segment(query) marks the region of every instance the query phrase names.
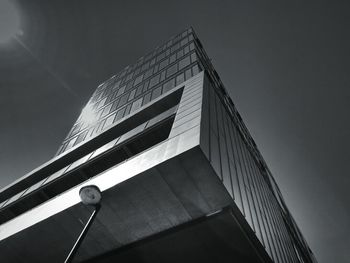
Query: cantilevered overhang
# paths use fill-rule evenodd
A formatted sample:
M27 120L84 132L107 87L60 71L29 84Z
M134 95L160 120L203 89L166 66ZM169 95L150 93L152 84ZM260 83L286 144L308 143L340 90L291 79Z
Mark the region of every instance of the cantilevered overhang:
M7 262L63 262L83 227L91 212L89 208L81 204L78 193L82 186L94 184L102 190L102 207L97 217L76 256L77 261L93 260L99 262L113 262L118 259L125 261L150 262L156 261L157 254L161 256L163 262L181 261L188 262L197 258L204 262L212 262L215 258L222 262L230 262L234 259L238 262L270 262L268 256L242 216L220 178L211 165L206 150L202 151L201 132L204 73L202 72L176 88L174 92L181 91L181 98L176 106L176 110L167 138L145 150L72 187L67 190L0 225L0 255ZM158 117L153 114L149 122L156 122ZM75 169L83 169L88 164L82 164ZM170 260L166 260L167 254L172 255ZM164 249L156 251L158 245ZM165 111L170 105L162 107ZM217 216L208 216L216 212ZM141 258L140 253L146 256Z
M136 262L150 262L160 254L163 262L173 262L177 258L182 260L204 259L208 256L206 263L218 258L222 262L231 262L236 256L237 262L269 262L262 260L263 254L254 247L233 212L221 212L226 207L234 207L232 199L198 145L184 152L141 172L129 170L133 167L132 160L105 172L106 180L88 182L98 185L103 192L102 207L76 257L77 262L93 259L97 262L112 262L119 257L127 262L129 257ZM49 210L55 210L55 213L31 226L14 233L0 242L0 255L8 262L63 262L89 215L90 210L78 202L78 187L27 213L21 220L37 220L41 212L49 216ZM13 228L23 226L24 222L17 218L7 223L8 229L2 228L1 236ZM138 174L109 188L113 176L115 178L134 172ZM146 160L139 156L134 159L139 163ZM168 251L171 256L178 256L165 261ZM207 216L218 211L220 215L208 217ZM165 250L157 250L158 245ZM57 213L58 208L63 210Z
M199 125L202 94L203 72L194 77L147 104L119 121L102 133L54 158L0 191L0 224L10 220L40 204L89 179L98 175L103 171L153 146L163 140L173 139L174 137L183 138L182 132ZM167 131L159 136L150 135L146 138L142 138L143 134L149 133L155 126L161 134L163 127L158 123L170 118L170 130L167 130L169 125L165 125ZM141 141L139 149L126 152L122 149L129 148L125 144L136 138Z
M132 116L113 127L117 129L119 125L130 127L137 120L137 126L123 135L112 129L111 135L115 135L104 145L105 141L97 145L94 150L81 159L73 159L68 167L61 166L54 174L46 174L46 179L39 181L40 187L35 187L35 181L25 190L25 195L19 198L15 196L11 197L0 211L0 240L4 239L9 236L68 208L80 201L77 194L80 188L87 184L95 184L103 191L108 189L140 173L194 147L199 145L203 78L203 73L201 73L186 82L147 107L137 112ZM159 108L166 110L173 106L175 101L176 113L171 122L170 130L166 132L166 137L156 145L152 145L140 152L138 148L134 153L128 153L123 157L125 150L118 154L118 147L125 148L125 142L133 141L135 137L143 139L142 133L147 133L147 127L156 126L166 115ZM100 166L98 161L102 161L108 170L95 169ZM138 115L143 113L146 117L151 112L152 119L142 118ZM181 94L176 104L174 94ZM14 204L7 205L11 200L17 198ZM36 176L36 172L31 176L26 176L25 180ZM74 166L75 173L67 172ZM159 107L152 107L156 104L165 106ZM85 169L90 166L92 173ZM31 192L32 187L39 188ZM128 147L127 152L134 150ZM159 115L152 114L154 110ZM62 167L65 172L60 172ZM76 151L81 152L80 147ZM60 160L56 158L53 162ZM112 155L107 156L111 151ZM52 191L48 191L53 187ZM123 124L125 122L130 124Z
M216 213L203 217L181 225L131 244L91 259L85 262L97 262L101 263L114 262L137 262L148 263L161 262L172 263L185 262L183 263L196 262L208 263L217 262L228 263L237 262L249 263L272 262L263 254L261 254L248 237L237 220L235 214L234 209L228 207Z

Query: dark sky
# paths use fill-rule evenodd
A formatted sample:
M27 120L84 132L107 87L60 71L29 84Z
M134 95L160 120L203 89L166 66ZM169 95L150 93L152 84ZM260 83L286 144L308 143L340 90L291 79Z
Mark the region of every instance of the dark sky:
M17 0L17 9L21 18L22 35L18 37L22 44L15 40L0 44L0 188L38 166L52 157L97 85L175 34L192 25L197 33L278 183L290 209L320 263L337 262L350 262L350 184L349 169L350 145L349 141L350 59L350 19L347 1L254 1L133 1L45 0L39 1Z

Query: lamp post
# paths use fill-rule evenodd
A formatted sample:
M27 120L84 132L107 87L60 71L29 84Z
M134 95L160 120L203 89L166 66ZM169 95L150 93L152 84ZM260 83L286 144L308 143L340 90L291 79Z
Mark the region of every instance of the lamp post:
M63 262L68 263L72 262L72 261L75 255L86 235L96 216L99 211L101 206L100 203L102 196L101 197L101 192L97 186L93 185L89 185L89 186L82 187L79 192L79 195L83 204L86 205L95 207L94 208L94 210L91 215L79 236L67 257L65 261Z

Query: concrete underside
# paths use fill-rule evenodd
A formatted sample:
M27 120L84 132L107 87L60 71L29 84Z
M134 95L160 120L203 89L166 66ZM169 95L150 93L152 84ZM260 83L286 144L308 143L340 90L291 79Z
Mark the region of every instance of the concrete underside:
M112 262L140 262L144 263L165 262L169 263L190 262L198 262L205 263L214 262L223 263L228 262L232 263L237 262L247 263L260 262L265 262L259 256L236 220L234 216L228 208L222 211L209 217L205 217L177 227L116 250L110 252L90 260L86 262L99 262L103 263Z
M204 154L198 146L158 165L138 175L103 192L102 207L76 256L76 262L99 258L97 262L214 262L266 262L259 259L257 251L248 239L246 233L231 212L222 212L209 218L204 216L229 206L235 206L232 199L210 165ZM92 211L80 204L78 204L1 241L0 246L1 262L63 262Z

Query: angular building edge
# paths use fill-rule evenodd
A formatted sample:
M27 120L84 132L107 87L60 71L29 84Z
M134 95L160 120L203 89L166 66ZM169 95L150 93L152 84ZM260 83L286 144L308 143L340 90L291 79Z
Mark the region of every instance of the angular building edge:
M0 219L3 223L0 227L3 241L21 230L26 231L32 225L49 219L58 213L78 204L78 188L86 184L96 183L103 191L115 187L125 181L156 166L152 159L157 161L158 165L169 160L176 159L184 153L190 154L195 149L200 149L204 154L216 176L227 191L228 203L221 203L221 207L231 207L235 217L263 259L268 254L274 262L317 262L284 202L280 191L257 147L242 120L197 36L191 28L180 34L179 43L189 35L193 35L193 47L192 51L197 57L195 61L203 71L189 78L183 73L185 79L176 86L165 92L165 83L163 89L165 93L154 99L152 89L152 101L145 105L138 105L136 100L129 108L130 114L118 120L106 130L64 152L0 192ZM169 134L165 140L164 134L145 150L139 149L140 152L121 163L107 169L93 179L82 177L80 182L73 183L75 177L63 176L67 172L77 177L82 166L89 167L89 162L98 166L105 165L95 150L99 149L101 156L113 156L112 149L118 149L117 144L133 148L132 142L125 144L131 138L156 130L158 123L163 123L164 128L169 127ZM39 183L40 187L33 191L44 203L33 202L33 209L26 212L20 206L24 199L26 191ZM220 206L218 206L202 214L215 212ZM124 173L129 175L117 178L114 174ZM103 91L105 85L101 84L97 90ZM145 166L140 170L134 169L141 164ZM172 50L172 46L165 45L165 49ZM137 77L132 79L133 85L138 81ZM220 189L218 196L226 196ZM61 171L68 163L70 167ZM114 138L116 134L120 134L119 138ZM158 52L151 52L155 57ZM11 203L10 209L4 210ZM41 217L36 213L41 210ZM167 81L165 73L163 81ZM208 198L216 195L208 194ZM136 63L141 68L141 62ZM176 70L181 70L179 64ZM136 86L135 92L136 96L138 91ZM170 57L173 51L169 51ZM163 152L159 155L155 152ZM179 200L183 200L179 194ZM160 59L161 63L166 60Z

